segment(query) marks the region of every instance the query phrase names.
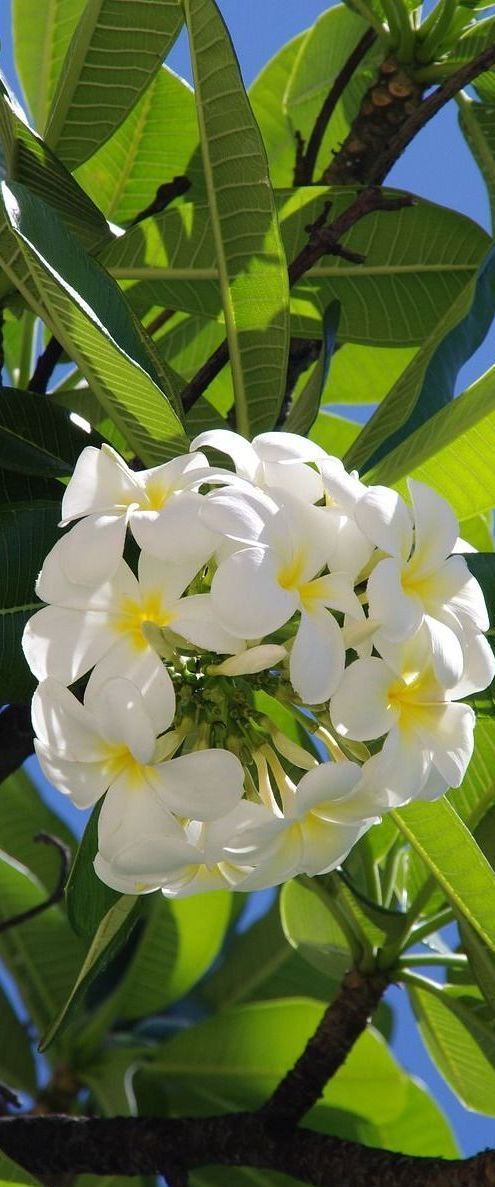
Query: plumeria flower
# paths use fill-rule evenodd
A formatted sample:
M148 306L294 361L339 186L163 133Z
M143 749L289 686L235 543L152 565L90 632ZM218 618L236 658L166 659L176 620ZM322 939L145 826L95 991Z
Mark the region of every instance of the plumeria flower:
M175 704L160 702L150 690L145 697L127 678L114 678L101 685L88 684L83 705L65 687L50 679L41 683L34 696L32 710L36 752L45 776L80 808L92 807L106 791L98 822L99 849L104 860L111 863L120 852L130 847L137 864L156 861L162 871L183 863L185 847L183 828L176 818L193 817L200 821L211 821L225 816L239 803L243 789L244 770L235 756L222 749L205 749L163 761L156 761L157 734L172 724ZM159 755L166 748L160 738Z
M377 820L376 811L370 807L369 795L362 801L359 794L361 767L349 761L323 763L304 774L296 788L271 750L267 747L268 762L277 786L281 807L274 795L265 755L259 751L255 757L258 769L258 783L264 804L251 806L258 809L252 820L246 819L225 847L234 862L255 868L242 884L244 890L260 889L279 884L301 873L312 875L329 872L342 862L362 834Z
M110 445L103 444L101 449L86 447L81 454L63 497L61 527L84 517L63 539L60 557L64 572L72 582L97 586L113 575L122 557L127 525L131 530L138 544L157 557L177 563L194 560L198 570L212 553L211 536L197 516L201 498L196 490L209 473L207 458L200 453L181 456L149 470L133 471Z
M355 510L359 500L368 488L358 480L357 472L347 473L340 459L333 457L326 457L318 463L324 487L325 504L327 516L331 518L334 528L332 539L332 551L328 558L328 566L338 571L347 571L356 578L368 564L373 551L374 545L358 525L355 518Z
M237 433L228 430L216 429L201 433L191 442L191 451L209 446L229 456L234 463L237 475L263 489L278 488L296 496L305 502L314 503L323 497L322 481L318 472L306 463L315 463L326 456L325 451L319 446L304 437L289 432L269 432L258 435L251 443Z
M380 624L383 636L394 642L409 638L423 625L429 633L435 671L441 681L451 685L461 678L464 666L463 639L464 630L485 631L489 625L484 598L478 582L471 575L463 556L451 555L458 539L458 522L447 502L422 483L409 479L408 483L412 502L412 511L395 492L380 487L370 488L359 501L356 513L357 521L379 548L390 555L379 561L369 577L367 591L370 618Z
M181 827L176 821L173 843L169 844L170 833L165 846L164 839L151 833L127 842L118 848L114 846L111 858L107 858L105 849L99 851L95 860L95 871L103 882L124 893L147 893L160 888L166 898L181 898L211 890L240 889L247 876L252 873L252 867L235 864L225 847L232 835L246 820L252 821L254 809L261 807L242 801L219 819L208 822L194 820L186 821Z
M326 699L337 686L344 670L345 652L341 631L329 608L357 616L363 614L349 575L344 573L321 574L328 552L328 525L323 511L285 495L283 503L261 492L251 501L233 489L209 496L204 500L202 515L210 527L221 535L237 542L240 547L220 563L212 581L211 592L212 603L220 623L234 635L242 628L245 639L259 639L275 631L290 620L296 611L300 611L300 621L290 655L290 678L293 686L303 700L310 704L319 703Z
M36 586L37 595L49 604L29 618L23 637L23 649L31 670L39 680L51 676L65 684L74 682L111 652L112 674L132 675L135 666L147 652L149 663L163 666L150 645L146 632L147 623L168 629L199 647L229 655L243 648L243 643L229 634L217 621L209 594L181 596L197 572L195 563L176 565L166 564L142 552L139 559L137 579L125 562L121 561L113 577L95 589L69 582L60 561L60 540L47 556Z
M404 644L392 644L380 635L375 642L384 658L372 657L357 660L346 669L340 685L331 700L330 711L334 726L341 735L359 741L376 739L386 735L380 758L389 779L393 776L405 802L423 788L433 766L447 785L457 787L462 781L473 750L474 713L470 706L456 701L456 688L446 689L439 681L433 666L428 632L423 629ZM495 665L490 648L485 649L479 641L473 648L472 674L464 672L462 695L486 686L494 675Z

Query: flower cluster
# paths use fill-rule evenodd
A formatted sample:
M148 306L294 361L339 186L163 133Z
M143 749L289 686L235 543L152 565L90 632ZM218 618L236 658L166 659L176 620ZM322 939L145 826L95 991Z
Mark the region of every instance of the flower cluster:
M80 807L90 807L104 796L99 816L96 872L106 884L125 892L161 891L171 897L222 887L247 890L275 885L299 873L322 874L339 865L362 834L386 811L416 798L433 799L462 781L473 750L474 713L462 698L489 685L495 671L483 594L460 552L458 525L449 505L424 484L409 481L410 504L390 488L366 485L317 445L290 433L265 433L250 443L231 431L201 433L188 454L150 470L134 471L108 446L84 449L63 497L61 527L71 525L46 558L35 588L45 605L28 620L23 641L26 658L39 683L32 705L38 758L48 779ZM210 464L203 450L212 447L226 457L225 469Z

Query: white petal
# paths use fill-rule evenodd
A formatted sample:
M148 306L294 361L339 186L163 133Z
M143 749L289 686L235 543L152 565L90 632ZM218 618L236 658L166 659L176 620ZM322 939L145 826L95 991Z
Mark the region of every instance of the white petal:
M172 617L169 625L173 631L192 643L201 648L223 654L235 654L244 649L244 641L225 629L219 621L211 595L206 593L181 598L171 610Z
M450 691L451 699L461 699L475 692L485 690L495 678L495 657L489 642L481 633L468 632L463 635L461 639L464 658L464 670L461 680Z
M373 544L386 553L406 560L410 553L413 539L411 515L410 510L398 493L386 487L374 486L369 488L357 504L355 514L357 524Z
M325 513L334 526L334 537L331 549L328 556L328 564L330 568L338 572L346 572L355 578L367 564L373 551L373 546L352 518L329 506Z
M229 492L211 493L204 498L200 513L201 521L215 533L245 544L256 543L260 538L264 538L267 522L278 512L278 507L274 500L258 498L251 500L235 491Z
M139 483L122 458L109 446L105 445L100 450L90 446L85 448L78 459L74 472L66 488L62 502L62 526L74 519L96 512L109 512L118 507L126 507L139 496Z
M457 578L457 588L451 592L449 600L452 608L456 613L462 614L463 619L473 627L482 631L487 631L490 625L484 597L481 587L478 582L470 573L465 558L458 555L450 557L443 569L443 574L448 568L450 577Z
M445 687L450 687L460 681L464 667L464 657L461 644L454 631L437 619L426 615L424 622L424 627L429 636L432 655L433 668L438 679Z
M172 681L165 665L150 647L137 652L127 636L116 642L94 668L87 685L84 697L85 706L93 713L94 697L104 683L115 677L123 676L134 684L140 690L147 713L152 721L156 736L171 726L175 713L175 693Z
M318 463L325 488L333 505L344 510L349 514L353 515L357 504L368 489L357 477L354 473L347 473L340 459L330 457Z
M324 490L320 474L303 463L291 462L262 462L261 471L257 481L263 480L263 485L275 494L278 490L281 494L294 495L304 503L312 504L323 498Z
M331 608L360 620L363 613L361 605L355 593L351 576L345 572L334 572L318 578L311 582L307 593L309 597L308 608L309 610L314 599L320 601L322 605ZM303 603L307 594L303 591Z
M296 592L282 588L278 581L275 560L264 548L245 548L221 563L214 576L211 588L212 604L221 624L234 635L248 639L259 639L277 629L290 619L297 608L299 599Z
M254 447L239 434L228 430L218 429L204 432L198 435L191 443L191 450L201 449L207 445L230 456L234 462L238 474L254 481L259 464L258 456Z
M378 813L397 808L418 797L424 785L428 773L431 768L431 754L422 748L417 739L394 727L387 736L381 752L371 757L363 766L357 795L365 809L368 802L368 811Z
M202 495L189 491L172 494L161 510L135 510L130 517L130 526L135 539L141 548L162 560L178 565L190 561L197 572L212 554L217 542L214 533L210 531L200 516L200 512L205 500Z
M36 740L35 749L42 771L51 784L64 794L68 795L78 808L87 809L95 803L107 789L109 781L108 767L101 761L72 761L60 756L56 751Z
M389 700L389 689L395 678L389 667L381 660L371 657L353 662L344 672L341 683L331 699L330 710L333 723L338 732L353 739L364 741L380 737L393 727L397 718L397 712L392 707Z
M118 596L139 597L138 582L125 562L121 560L111 578L95 588L71 581L67 575L64 563L64 554L68 537L62 537L54 546L47 555L36 583L36 592L43 601L56 605L87 610L106 610L113 607Z
M401 579L403 568L400 559L388 558L379 562L370 575L367 587L370 618L381 623L383 636L396 643L416 633L423 621L423 605L419 597L404 590Z
M172 493L186 489L197 481L201 477L204 470L209 470L207 459L202 453L188 454L178 456L159 466L146 470L137 472L136 477L148 497L155 506L160 498L167 499Z
M140 555L138 565L139 583L142 596L158 593L163 606L168 607L178 599L197 574L199 568L194 561L189 560L181 563L173 563L159 559L155 556L143 551Z
M46 679L40 683L34 694L32 702L32 721L36 736L42 743L68 758L86 760L101 758L101 738L92 717L69 690L53 679Z
M274 644L266 644L248 648L238 655L231 657L219 664L213 665L207 670L213 674L228 675L232 676L257 673L279 665L288 656L285 647Z
M119 867L105 860L98 851L93 862L95 872L98 878L111 888L124 894L133 895L143 893L150 893L160 888L160 881L146 880L135 875L126 875L120 872Z
M111 744L125 744L138 763L146 764L151 761L155 746L155 731L148 715L139 689L127 679L120 677L107 680L92 697L92 708L103 737Z
M300 623L290 656L290 678L294 689L306 704L318 704L328 699L340 683L344 671L345 655L342 633L336 621L328 610L318 608L310 614L302 610Z
M39 681L51 676L63 684L71 684L85 674L106 652L113 641L109 615L89 611L85 613L77 610L48 606L36 613L29 619L24 631L22 642L24 653L31 670Z
M442 776L452 788L459 786L463 779L473 751L475 715L471 707L461 703L450 703L443 705L426 707L415 724L417 733L426 749L431 750L434 764Z
M143 772L140 777L136 772L123 771L109 789L103 803L98 822L99 847L103 857L109 861L115 861L125 874L145 874L175 868L188 859L191 849L186 840L184 831L147 782Z
M267 432L254 437L252 444L259 458L265 462L314 462L327 457L325 450L307 438L290 432Z
M236 806L242 795L244 772L239 760L232 754L223 749L211 749L191 753L158 765L148 770L148 778L161 800L168 809L180 816L209 821L223 816Z
M127 519L125 512L115 515L92 514L76 525L61 539L59 557L61 565L69 581L77 584L98 586L113 576L122 558L125 540Z
M335 803L335 811L338 812L338 805L340 800L345 799L352 793L361 776L361 769L358 764L346 760L338 763L330 762L323 763L309 771L302 777L297 787L295 799L295 812L297 817L304 816L306 812L328 802ZM339 819L337 815L329 819Z
M302 826L304 849L300 864L301 871L311 876L326 873L340 865L352 848L369 826L369 821L360 820L352 824L339 824L322 820L312 816Z
M453 550L458 536L459 524L448 502L426 485L413 479L407 479L413 505L415 529L414 562L415 573L426 573L439 566Z

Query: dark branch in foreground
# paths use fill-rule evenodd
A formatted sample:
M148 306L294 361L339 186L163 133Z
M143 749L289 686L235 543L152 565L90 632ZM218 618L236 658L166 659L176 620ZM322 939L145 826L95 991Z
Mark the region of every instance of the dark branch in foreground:
M19 705L13 704L4 707L0 713L0 783L18 768L34 751L34 736L31 718L30 705Z
M171 182L163 183L157 188L155 196L152 202L145 208L137 213L134 217L127 225L127 230L138 224L146 218L161 212L176 198L186 193L191 187L191 182L185 175L175 176Z
M38 358L33 374L28 384L28 390L39 393L46 393L47 387L53 372L61 357L63 352L63 348L56 338L51 337L45 349Z
M48 898L35 906L4 920L0 921L0 934L33 918L62 899L70 863L70 853L67 847L59 838L44 832L40 832L33 837L34 841L44 843L52 846L58 851L60 862L59 875L55 886Z
M294 186L311 184L319 151L327 128L332 115L338 102L355 71L376 39L376 34L373 29L369 28L360 39L331 86L317 117L305 148L299 133L297 141L296 163L294 173Z
M347 973L337 996L326 1010L318 1027L299 1059L278 1086L271 1098L266 1102L261 1111L265 1118L288 1125L296 1125L319 1099L323 1093L325 1086L343 1064L354 1044L366 1027L371 1016L378 1005L388 984L388 977L382 971L366 976L354 969Z
M111 1119L90 1119L61 1116L10 1118L0 1119L0 1149L33 1174L56 1175L66 1172L73 1174L116 1175L160 1174L209 1165L240 1166L279 1171L314 1187L485 1187L495 1185L495 1151L487 1151L465 1161L407 1156L384 1150L377 1150L305 1129L283 1128L277 1130L260 1114L241 1113L222 1116L173 1119L124 1117Z

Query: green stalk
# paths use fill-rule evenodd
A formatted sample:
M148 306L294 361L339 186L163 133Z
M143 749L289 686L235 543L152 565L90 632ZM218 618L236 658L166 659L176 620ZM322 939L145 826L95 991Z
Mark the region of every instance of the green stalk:
M428 21L424 23L420 31L415 54L417 62L430 62L434 60L443 41L450 28L458 7L458 0L443 0L434 11L436 18L431 27L427 29Z
M468 958L463 954L451 953L453 954L430 953L416 953L401 957L397 961L396 967L399 969L404 969L424 966L458 968L462 969L468 966Z

